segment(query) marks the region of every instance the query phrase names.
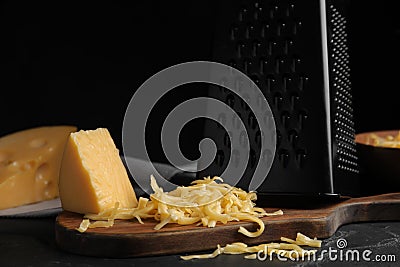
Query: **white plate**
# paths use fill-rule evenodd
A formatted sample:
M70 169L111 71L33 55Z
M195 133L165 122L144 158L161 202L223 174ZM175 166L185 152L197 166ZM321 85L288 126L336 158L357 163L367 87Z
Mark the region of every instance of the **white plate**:
M56 198L56 199L30 204L8 209L0 210L0 217L44 217L56 215L63 210L62 209L60 198ZM168 164L158 163L154 163L154 166L166 180L175 175L183 170L191 171L197 166L185 166L184 168L178 169ZM122 157L123 160L129 161L129 164L132 164L142 177L149 177L153 168L150 168L152 164L148 162L130 157ZM141 189L135 187L135 191L138 193ZM129 174L129 170L127 169L127 170Z

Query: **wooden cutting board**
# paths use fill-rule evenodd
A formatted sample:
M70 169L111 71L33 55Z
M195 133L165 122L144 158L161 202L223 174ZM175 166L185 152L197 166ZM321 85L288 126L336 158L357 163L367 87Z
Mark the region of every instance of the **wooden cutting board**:
M266 226L263 234L256 238L249 238L237 232L239 226L243 226L252 231L256 230L257 226L255 223L243 222L233 222L217 225L214 229L201 226L182 226L174 224L170 224L157 231L153 229L157 222L148 219L144 224L140 224L136 221L118 220L113 227L88 229L84 234L75 230L81 223L82 215L65 211L59 214L56 220L56 243L62 249L77 254L93 256L119 258L171 254L180 254L215 249L218 243L222 246L234 242L244 242L248 244L257 244L279 240L281 236L295 238L297 231L309 236L321 239L330 237L342 225L355 222L394 220L400 220L400 193L389 194L349 199L341 202L314 209L282 209L285 215L262 218ZM274 211L278 209L267 208L266 211Z

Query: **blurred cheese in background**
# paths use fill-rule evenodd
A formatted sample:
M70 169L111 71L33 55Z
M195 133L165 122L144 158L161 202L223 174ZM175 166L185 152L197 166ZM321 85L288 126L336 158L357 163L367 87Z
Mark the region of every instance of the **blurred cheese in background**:
M74 126L66 126L49 126L33 128L16 132L0 138L0 210L51 199L58 197L59 193L58 184L59 171L65 144L70 133L78 129Z

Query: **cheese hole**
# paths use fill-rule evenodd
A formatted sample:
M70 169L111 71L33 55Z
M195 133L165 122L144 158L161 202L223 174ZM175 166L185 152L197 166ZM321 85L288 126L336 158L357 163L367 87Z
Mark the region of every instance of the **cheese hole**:
M17 170L21 168L19 167L21 167L19 162L18 161L8 160L6 163L9 169Z
M30 142L30 146L33 148L39 148L44 147L47 143L48 142L44 139L40 138L36 139L35 139Z
M49 171L49 165L46 163L41 164L39 167L38 167L36 171L35 178L37 182L42 181L45 179L46 175Z
M35 164L36 166L36 162L33 160L31 160L22 165L20 169L23 171L26 171L31 169L34 168Z

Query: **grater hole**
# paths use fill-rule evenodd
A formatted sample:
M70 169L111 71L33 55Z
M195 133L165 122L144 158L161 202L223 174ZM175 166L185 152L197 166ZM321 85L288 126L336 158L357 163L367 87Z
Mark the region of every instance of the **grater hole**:
M299 79L299 82L298 87L299 91L304 91L309 80L309 78L303 75L301 75Z
M289 124L289 121L291 117L289 112L287 111L282 111L281 114L281 121L282 125L286 128L288 128Z
M279 21L278 21L276 29L276 35L278 36L280 36L286 33L285 32L287 26L285 22L281 20Z
M298 137L298 133L295 129L291 129L288 133L288 140L290 144L294 147L296 147L298 141L299 135Z
M290 75L288 74L284 74L282 78L282 90L285 91L290 90L292 82L292 79Z
M306 150L304 149L297 149L296 152L296 162L298 167L303 168L306 160L307 154L306 155Z
M248 15L248 9L246 7L242 7L239 12L238 16L238 20L241 22L245 21Z
M278 130L276 130L276 140L277 146L280 146L281 144L282 139L282 135L280 131Z
M276 74L279 74L281 72L281 68L283 63L283 59L280 58L280 57L276 57L278 58L275 58L274 66L274 70Z
M230 37L231 41L235 41L236 40L238 36L239 28L239 27L235 25L231 27L230 32Z
M258 40L254 40L256 41L253 41L252 48L252 56L255 57L259 55L261 48L261 42L258 41Z
M245 32L245 38L248 39L254 38L254 34L255 28L253 25L250 24L246 27Z
M291 70L294 74L296 72L299 67L300 63L301 63L301 59L297 56L293 56L291 66Z
M298 124L300 125L298 125L300 129L303 129L305 125L306 121L308 117L308 113L307 111L303 109L304 110L300 110L298 116Z
M270 11L269 12L269 17L270 19L274 19L277 15L279 8L276 4L275 6L271 7Z
M259 72L262 74L264 74L266 71L268 67L268 62L266 58L260 58L259 63Z
M283 56L280 56L275 59L275 70L276 74L286 75L284 74L290 72L290 70L287 63L288 63L287 58Z
M261 27L260 37L261 36L263 38L265 38L271 35L270 32L271 27L269 23L263 23Z
M237 56L238 58L242 58L245 54L245 47L246 47L244 43L242 42L238 42L237 47L237 51L236 49Z
M268 56L272 56L273 52L274 53L276 45L277 45L276 41L272 40L268 40L270 41L267 41L267 52Z
M256 9L253 14L253 19L257 21L260 17L261 15L262 9L260 8L261 9Z
M290 17L293 16L294 12L294 6L295 8L294 4L289 4L287 8L286 7L285 15L286 17Z
M287 38L284 43L284 50L283 48L284 53L286 56L290 54L293 48L294 42L291 38Z
M282 94L280 92L276 92L275 94L274 92L273 99L273 104L276 109L279 110L281 109L283 100Z
M270 92L276 89L277 85L276 84L276 80L274 76L272 75L267 75L266 82L266 86L267 92Z
M299 32L302 26L302 22L300 21L295 21L293 24L293 26L292 31L293 35L297 35Z
M300 97L298 93L296 92L291 92L290 95L290 107L292 111L296 110L297 108L298 102L299 104Z
M253 65L252 60L247 58L247 60L246 58L243 62L243 69L244 73L248 74L249 73L251 72L252 68Z
M288 166L290 158L289 151L286 149L280 149L278 153L278 157L279 161L284 169L285 168Z

